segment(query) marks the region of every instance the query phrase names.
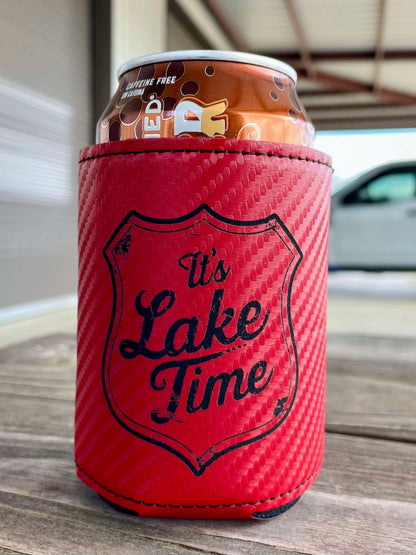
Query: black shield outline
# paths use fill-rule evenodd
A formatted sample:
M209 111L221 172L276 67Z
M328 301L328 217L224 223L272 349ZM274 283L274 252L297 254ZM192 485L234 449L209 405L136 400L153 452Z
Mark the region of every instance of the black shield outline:
M145 216L133 210L129 212L115 230L103 249L103 254L109 268L112 282L113 302L111 317L104 348L102 362L102 381L104 393L110 412L122 427L133 435L167 450L181 459L196 476L202 475L206 468L220 457L233 450L257 441L268 435L281 426L289 414L295 400L298 386L299 374L298 357L291 316L291 294L294 277L303 258L303 253L292 235L286 226L276 214L272 214L265 218L257 220L235 220L223 217L206 204L201 204L198 208L183 216L175 218L162 219ZM284 333L286 347L288 352L292 378L294 369L295 378L292 387L290 405L283 410L280 418L276 417L277 421L258 434L236 442L221 449L221 444L254 431L265 426L265 423L252 430L230 436L212 446L199 456L195 456L190 449L170 436L140 425L144 429L140 433L125 421L118 413L111 399L107 386L107 360L109 361L108 368L110 374L112 352L119 324L114 334L114 325L120 303L120 288L117 284L117 280L122 283L117 264L113 264L110 248L115 246L126 234L125 229L134 224L134 220L139 221L147 231L162 231L166 233L182 231L189 228L204 220L210 225L221 231L230 233L230 229L224 229L224 225L235 227L248 227L262 229L252 233L261 233L267 230L273 230L279 237L292 256L285 273L282 283L282 291L287 282L287 296L286 300L287 316L286 320L289 326L290 338ZM165 225L171 226L179 223L178 229L161 230ZM159 229L150 229L148 224L159 225ZM293 350L293 362L289 347L289 340ZM161 438L150 437L148 430ZM192 222L198 215L202 216ZM113 345L110 344L114 335ZM119 323L122 315L119 314Z

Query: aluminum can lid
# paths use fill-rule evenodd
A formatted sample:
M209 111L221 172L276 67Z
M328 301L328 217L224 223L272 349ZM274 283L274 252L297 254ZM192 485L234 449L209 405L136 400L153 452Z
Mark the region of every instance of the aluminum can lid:
M118 80L125 73L137 67L152 64L172 61L201 60L210 60L236 62L264 67L276 70L288 76L296 86L297 80L297 73L291 66L281 61L265 56L242 52L232 51L204 50L184 50L182 51L175 51L159 53L136 58L125 63L118 69L117 76Z

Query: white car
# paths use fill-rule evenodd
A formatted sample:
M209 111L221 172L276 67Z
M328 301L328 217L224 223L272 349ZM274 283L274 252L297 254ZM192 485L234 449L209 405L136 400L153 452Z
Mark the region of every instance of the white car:
M388 164L366 171L334 191L332 195L329 242L329 269L399 270L416 270L416 161L407 161Z

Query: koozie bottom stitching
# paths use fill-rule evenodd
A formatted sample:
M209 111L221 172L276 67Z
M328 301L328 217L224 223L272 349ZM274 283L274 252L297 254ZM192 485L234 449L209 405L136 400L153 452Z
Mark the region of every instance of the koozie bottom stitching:
M182 508L187 509L229 508L241 506L241 507L246 506L262 504L276 500L295 492L297 490L303 486L315 476L320 470L320 466L304 481L295 488L283 494L265 500L261 500L253 502L211 505L178 505L168 504L150 503L143 501L136 500L132 498L127 497L108 488L93 478L79 466L76 460L75 462L76 466L80 472L81 472L89 479L103 489L112 494L128 501L152 507L171 508L178 509Z

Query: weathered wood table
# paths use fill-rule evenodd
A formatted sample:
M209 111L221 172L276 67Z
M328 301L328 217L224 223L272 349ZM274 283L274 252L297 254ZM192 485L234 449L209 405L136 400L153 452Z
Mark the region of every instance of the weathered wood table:
M262 522L232 521L194 521L138 518L114 510L76 478L73 460L73 424L75 361L75 338L71 335L59 334L0 350L0 446L1 454L0 487L0 553L51 554L119 554L156 553L310 554L383 555L416 554L416 340L342 336L330 336L328 343L327 421L326 452L323 469L316 483L291 510L277 518Z

